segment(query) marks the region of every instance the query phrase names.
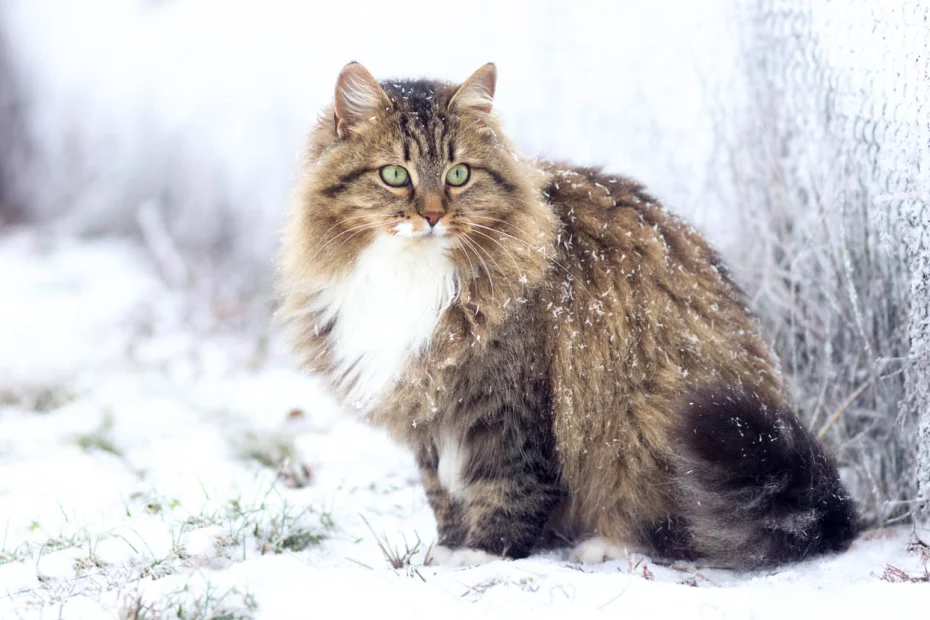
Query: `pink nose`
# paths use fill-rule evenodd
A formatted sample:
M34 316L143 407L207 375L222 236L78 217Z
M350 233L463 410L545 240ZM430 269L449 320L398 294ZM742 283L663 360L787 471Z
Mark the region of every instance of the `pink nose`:
M436 225L443 215L443 212L437 212L431 211L429 212L425 212L421 214L428 222L431 227Z

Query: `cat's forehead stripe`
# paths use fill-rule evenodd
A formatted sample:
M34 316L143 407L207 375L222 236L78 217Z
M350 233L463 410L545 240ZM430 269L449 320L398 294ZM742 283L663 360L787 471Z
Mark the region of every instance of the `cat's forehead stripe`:
M421 157L437 158L446 150L445 146L448 133L448 121L439 111L446 94L440 91L449 90L448 86L435 82L420 80L418 81L400 81L384 82L382 86L399 112L398 122L402 137L405 161L410 161L410 143L416 144ZM448 149L451 155L454 149Z

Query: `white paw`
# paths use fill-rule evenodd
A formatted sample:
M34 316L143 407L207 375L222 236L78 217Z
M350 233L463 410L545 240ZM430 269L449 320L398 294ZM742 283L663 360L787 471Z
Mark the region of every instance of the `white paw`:
M462 548L454 550L441 545L434 545L430 551L427 560L427 565L435 566L440 565L450 567L458 567L471 566L485 564L504 559L501 557L478 549Z
M612 541L602 537L595 537L584 541L576 546L571 552L569 556L569 560L574 563L593 564L599 564L607 561L626 558L628 554L625 548Z
M438 566L447 565L447 562L452 558L453 550L445 546L436 544L429 548L424 559L424 564L428 566Z

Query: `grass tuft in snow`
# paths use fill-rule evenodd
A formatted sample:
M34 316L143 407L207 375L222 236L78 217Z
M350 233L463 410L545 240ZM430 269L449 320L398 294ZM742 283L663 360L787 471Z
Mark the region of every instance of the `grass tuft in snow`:
M262 436L252 432L244 434L241 440L240 451L242 458L253 460L265 467L277 469L293 459L295 455L293 443L289 438L275 435L271 436Z
M21 385L14 387L0 388L0 406L11 406L27 411L39 413L47 413L55 410L67 404L73 400L75 396L63 385Z
M229 504L224 517L211 519L216 523L225 523L228 534L220 543L221 548L237 548L241 545L243 555L247 554L247 544L251 537L259 554L264 555L303 551L309 548L319 546L326 538L322 529L308 523L308 517L315 512L309 507L295 513L290 505L284 500L279 509L274 509L263 502L252 508L243 508L239 501L233 500Z
M418 535L412 547L403 536L403 550L398 546L391 545L385 534L380 535L376 533L366 518L362 515L360 515L367 528L375 539L376 543L387 561L393 569L412 569L413 573L423 579L412 563L413 558L419 551L422 544ZM429 564L430 554L432 545L427 549L424 561L424 565Z
M264 467L275 470L278 478L290 489L303 488L309 485L312 480L312 470L308 465L299 461L296 455L292 439L276 434L265 436L250 432L245 434L240 440L239 451L241 458L257 462Z
M74 442L85 452L90 452L96 450L108 453L120 458L123 456L123 452L117 447L112 438L113 416L111 412L104 412L100 424L97 429L89 433L78 435Z
M138 594L126 599L120 612L120 620L160 620L164 618L175 618L179 620L251 620L259 609L253 593L233 588L222 590L208 580L201 591L188 583L181 589L168 595L159 601L147 602Z

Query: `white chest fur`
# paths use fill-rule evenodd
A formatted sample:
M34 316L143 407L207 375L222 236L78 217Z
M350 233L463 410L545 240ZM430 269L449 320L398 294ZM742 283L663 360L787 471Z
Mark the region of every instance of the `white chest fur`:
M345 277L329 283L320 291L313 309L320 313L320 324L335 323L328 340L334 369L343 387L347 387L349 404L363 411L370 410L379 396L396 381L411 356L421 353L428 344L442 313L457 295L457 279L455 266L447 256L442 240L413 240L383 234L360 254L351 272Z

